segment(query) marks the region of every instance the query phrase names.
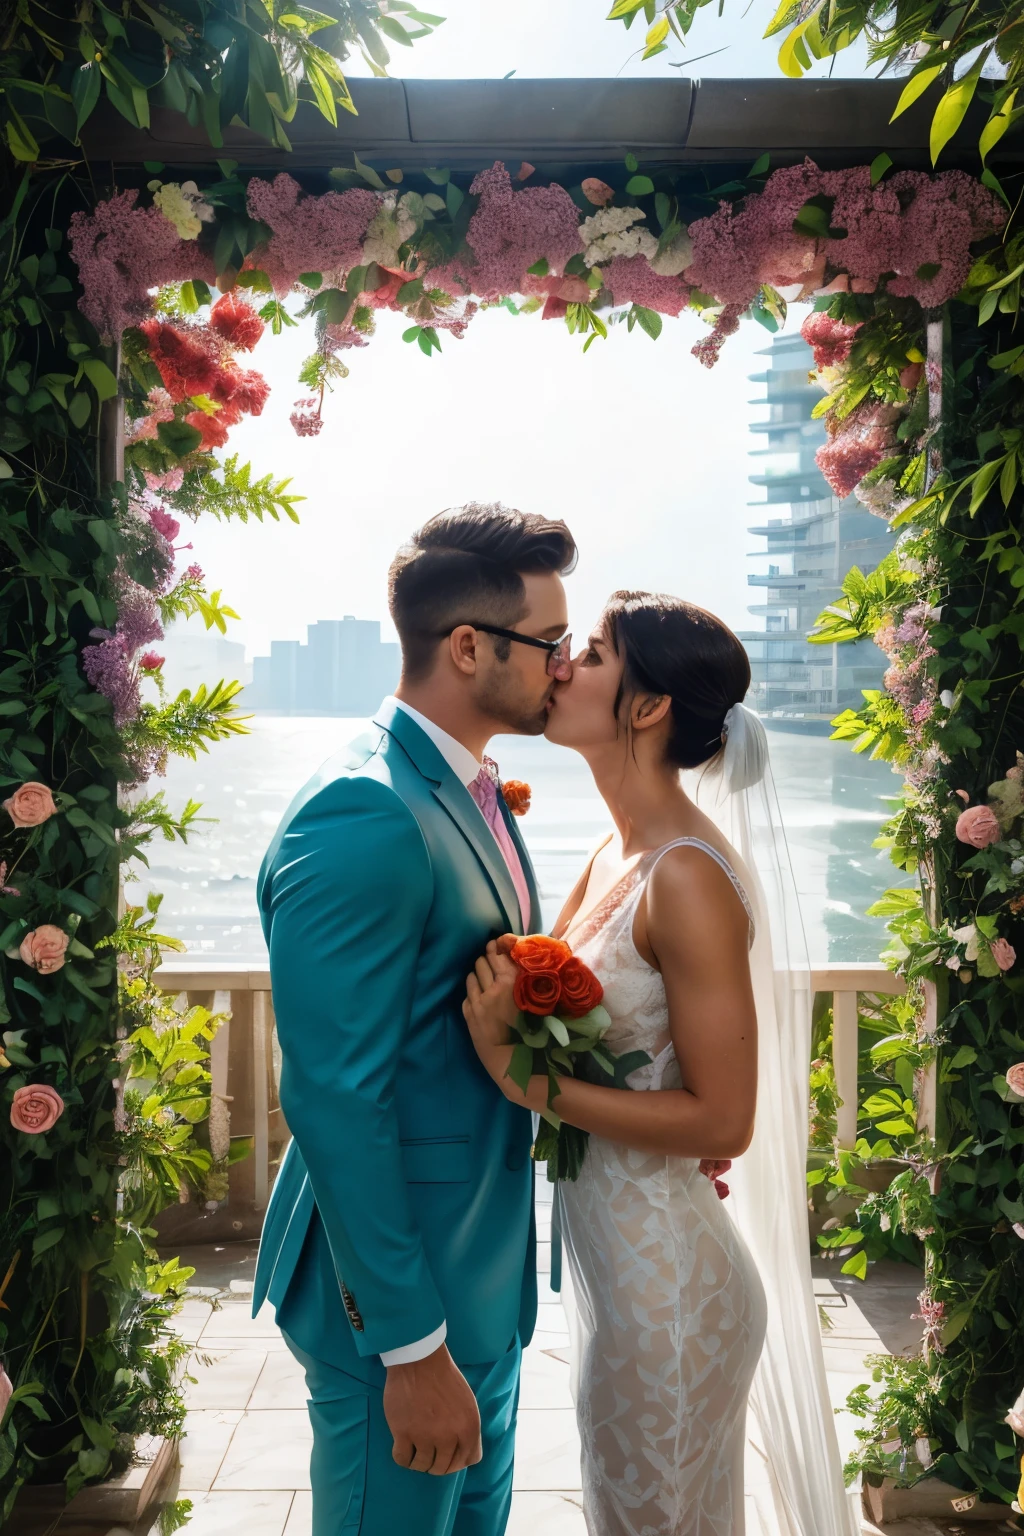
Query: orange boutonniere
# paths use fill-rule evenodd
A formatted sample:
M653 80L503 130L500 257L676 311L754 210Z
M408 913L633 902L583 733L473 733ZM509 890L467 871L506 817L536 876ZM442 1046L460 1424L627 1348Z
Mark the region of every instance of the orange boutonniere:
M530 809L531 799L531 786L524 781L511 779L503 782L501 786L501 792L507 807L514 816L521 817Z

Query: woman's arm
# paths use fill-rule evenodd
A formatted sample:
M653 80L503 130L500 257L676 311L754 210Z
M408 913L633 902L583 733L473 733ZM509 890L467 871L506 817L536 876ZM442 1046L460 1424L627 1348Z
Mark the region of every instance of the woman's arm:
M699 850L681 847L662 857L647 886L644 936L666 986L671 1036L686 1088L633 1093L564 1077L554 1110L568 1123L622 1145L669 1155L699 1158L735 1158L748 1147L753 1128L757 1076L755 1011L749 972L747 915L729 879L717 864ZM534 1075L525 1096L506 1074L512 1052L508 1031L517 1014L511 992L517 968L491 944L468 982L464 1012L482 1063L510 1101L538 1111L547 1107L547 1078Z

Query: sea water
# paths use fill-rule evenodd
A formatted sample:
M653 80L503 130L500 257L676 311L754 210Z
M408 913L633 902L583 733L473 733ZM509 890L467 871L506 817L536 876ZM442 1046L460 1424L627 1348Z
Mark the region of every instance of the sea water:
M257 917L255 893L259 864L287 805L317 767L370 725L366 720L330 717L277 717L258 714L250 722L251 734L217 744L197 761L173 760L164 779L151 781L150 792L162 787L173 810L193 796L214 823L198 823L185 845L157 840L149 848L150 869L138 864L125 896L136 903L150 890L163 893L160 929L181 939L197 960L265 964L266 952ZM779 728L767 721L773 770L798 887L812 963L869 961L877 958L884 936L881 922L863 913L886 885L899 883L898 874L872 843L900 782L885 765L854 756L846 745L809 730ZM592 850L611 825L584 763L576 754L537 738L500 737L490 747L504 777L527 780L532 788L532 807L519 824L538 874L545 927L551 924Z

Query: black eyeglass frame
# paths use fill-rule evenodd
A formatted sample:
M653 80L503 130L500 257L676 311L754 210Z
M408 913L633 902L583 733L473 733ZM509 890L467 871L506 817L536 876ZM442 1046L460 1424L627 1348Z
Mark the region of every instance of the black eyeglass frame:
M550 641L505 628L472 621L462 621L478 631L545 650L548 654L549 664L553 661L556 666L568 663L570 658L572 635L568 630L559 640ZM449 633L461 626L455 625Z

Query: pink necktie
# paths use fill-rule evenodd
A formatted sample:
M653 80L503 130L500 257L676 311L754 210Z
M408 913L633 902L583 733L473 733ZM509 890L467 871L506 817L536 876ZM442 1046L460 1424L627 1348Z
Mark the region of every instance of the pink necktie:
M502 816L498 801L499 788L497 766L491 759L485 757L480 772L468 786L469 792L481 811L501 851L513 882L518 897L524 933L529 931L531 913L529 891L519 855Z

